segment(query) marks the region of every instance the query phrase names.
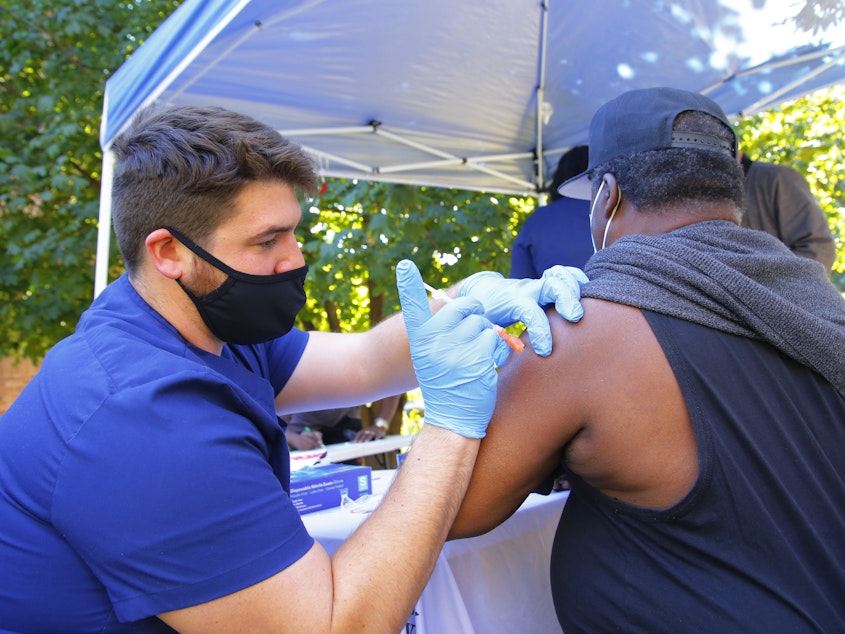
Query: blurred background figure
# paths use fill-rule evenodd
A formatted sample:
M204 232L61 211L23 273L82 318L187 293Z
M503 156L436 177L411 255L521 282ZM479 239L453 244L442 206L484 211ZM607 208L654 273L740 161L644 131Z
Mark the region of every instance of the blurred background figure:
M358 406L327 409L291 414L285 417L288 422L286 437L288 444L292 449L307 450L326 444L333 444L347 442L365 442L380 439L386 435L397 412L401 415L399 403L403 395L396 395L381 400L374 404L373 419L369 425L362 424L362 410L368 406Z
M819 261L829 274L835 261L835 246L832 234L826 217L803 175L792 167L759 161L754 161L740 151L739 157L745 173L745 209L742 219L742 226L764 231L779 238L794 254Z
M588 162L588 146L575 146L561 157L548 192L551 200L550 204L539 208L530 215L523 225L513 244L510 278L540 278L546 269L557 264L582 268L594 251L590 235L589 214L589 201L580 200L561 196L557 190L564 181L584 171Z

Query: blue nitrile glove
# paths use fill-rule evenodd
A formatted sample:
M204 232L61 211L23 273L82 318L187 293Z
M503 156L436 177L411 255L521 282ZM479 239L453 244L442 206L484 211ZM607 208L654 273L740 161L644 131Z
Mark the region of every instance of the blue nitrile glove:
M549 322L542 308L553 302L558 313L569 321L576 322L584 315L580 302L580 285L588 282L588 278L579 268L556 265L546 270L540 279L506 279L499 273L486 271L473 274L462 283L458 292L459 297L468 296L480 300L484 306L484 316L499 325L506 327L519 321L525 323L534 351L542 357L551 354L552 344Z
M480 302L467 297L448 303L432 317L427 297L418 269L412 261L402 260L396 266L397 286L410 346L412 360L425 404L425 422L447 429L468 438L483 438L495 405L497 374L493 361L494 352L502 340L491 327L491 323L481 315L483 308Z

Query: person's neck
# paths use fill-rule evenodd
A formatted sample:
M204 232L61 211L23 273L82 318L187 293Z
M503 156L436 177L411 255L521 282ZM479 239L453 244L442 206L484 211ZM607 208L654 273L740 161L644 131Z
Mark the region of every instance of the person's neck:
M739 224L738 213L734 206L722 202L700 201L686 201L682 203L668 205L664 207L638 211L631 233L636 233L644 235L660 235L691 224L711 220L723 220Z
M144 301L174 327L187 342L201 349L216 355L222 354L223 343L213 336L202 321L195 307L188 296L178 285L175 280L159 276L151 280L149 275L137 274L129 274L129 282Z

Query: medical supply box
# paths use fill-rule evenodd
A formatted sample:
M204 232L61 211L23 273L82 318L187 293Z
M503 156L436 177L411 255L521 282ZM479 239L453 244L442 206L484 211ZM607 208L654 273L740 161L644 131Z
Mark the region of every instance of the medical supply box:
M291 474L290 489L290 496L296 509L302 514L323 510L341 505L342 492L344 488L352 501L364 495L372 493L371 467L342 464L329 464L322 466L300 468Z

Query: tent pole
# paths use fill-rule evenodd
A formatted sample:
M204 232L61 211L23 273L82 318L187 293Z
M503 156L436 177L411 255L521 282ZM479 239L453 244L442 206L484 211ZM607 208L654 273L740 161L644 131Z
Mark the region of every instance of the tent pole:
M548 0L544 0L541 4L541 16L539 50L538 84L536 94L536 146L535 150L536 172L536 185L538 192L545 189L544 175L543 130L546 120L550 115L545 99L545 84L549 9Z
M95 298L104 290L108 282L108 274L110 243L112 190L114 167L114 155L110 149L103 152L99 215L94 287L94 294Z

